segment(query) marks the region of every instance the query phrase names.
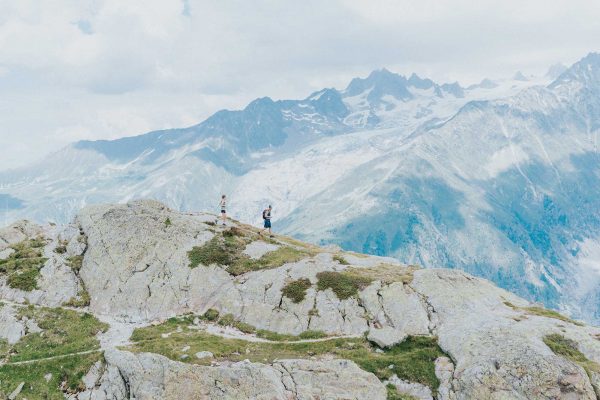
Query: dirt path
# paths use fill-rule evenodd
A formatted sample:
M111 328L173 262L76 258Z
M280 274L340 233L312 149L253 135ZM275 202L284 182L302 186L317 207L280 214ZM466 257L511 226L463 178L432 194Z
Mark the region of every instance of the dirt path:
M229 339L233 339L242 340L250 342L271 343L283 343L290 344L311 343L320 342L337 339L354 339L361 338L363 335L347 335L329 336L321 338L292 340L286 341L277 341L258 337L252 334L248 334L240 331L232 327L227 327L211 324L202 323L202 324L195 326L199 330L201 330L213 335ZM178 332L176 330L166 335Z
M53 356L45 358L43 358L21 361L9 362L2 365L23 365L50 360L63 358L76 355L82 355L94 353L103 351L99 348L97 349L65 354Z

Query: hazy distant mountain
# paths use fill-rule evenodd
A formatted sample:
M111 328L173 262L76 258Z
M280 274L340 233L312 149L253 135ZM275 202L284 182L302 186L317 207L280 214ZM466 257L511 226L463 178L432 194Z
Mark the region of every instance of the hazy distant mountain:
M547 72L546 75L549 79L554 80L569 68L563 64L559 63L556 64L552 65Z
M188 128L155 132L116 141L79 142L30 167L0 174L0 191L21 200L23 207L7 211L10 217L65 220L84 204L154 197L182 210L216 208L220 192L229 193L233 216L258 223L263 205L273 203L276 228L309 240L338 243L349 249L396 256L405 262L459 268L490 279L516 293L591 320L600 321L600 181L596 136L600 125L600 55L590 54L545 86L534 80L486 80L463 89L459 84L442 84L414 75L407 78L384 69L352 80L345 90L323 89L302 100L274 101L268 98L257 99L241 111L220 111L202 123Z

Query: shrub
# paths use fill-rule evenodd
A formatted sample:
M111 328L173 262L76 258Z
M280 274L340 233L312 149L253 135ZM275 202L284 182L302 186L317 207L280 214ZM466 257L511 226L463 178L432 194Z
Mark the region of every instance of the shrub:
M211 308L206 311L203 316L203 319L210 321L215 321L218 319L219 315L219 311L216 310Z
M303 278L287 283L282 289L282 294L286 297L290 299L295 303L299 303L305 299L306 294L306 290L311 287L311 283L309 279Z
M79 273L80 269L81 270L84 257L84 256L80 255L78 256L73 256L68 258L67 260L67 264L75 273Z
M300 339L319 339L324 338L328 336L327 334L321 331L312 330L308 330L299 334L298 337Z
M168 227L172 225L172 223L169 217L168 216L164 223L165 227Z
M233 326L235 322L235 317L232 315L234 314L225 314L218 320L218 324L224 326Z
M600 373L600 364L590 360L579 350L576 342L559 334L550 334L543 338L544 343L557 355L562 356L571 361L577 364L583 368L589 376Z
M578 350L576 342L561 335L557 334L552 334L543 338L544 342L555 354L563 356L572 361L577 362L583 362L588 361L586 357Z
M344 265L350 265L350 263L342 256L338 254L333 256L333 260L338 262L339 264Z
M340 300L344 300L357 295L359 290L362 290L368 286L372 281L372 279L368 277L355 275L344 272L325 271L317 274L317 290L322 291L328 289L332 289L333 291Z
M207 266L213 264L223 266L231 275L236 276L252 271L276 268L281 266L287 263L296 262L312 254L311 252L304 250L299 250L290 246L283 246L273 251L266 253L259 259L253 259L242 252L253 239L243 231L235 226L230 229L223 231L222 235L216 235L203 245L194 247L188 253L188 257L190 261L189 268L195 268L200 265Z
M0 260L0 273L7 273L7 282L11 288L27 291L33 290L37 288L37 278L39 275L39 271L43 266L47 260L42 253L42 249L45 245L45 241L40 238L28 240L10 246L14 251L6 260Z
M232 236L225 238L216 235L201 247L193 247L193 249L187 253L190 261L190 268L194 268L200 265L208 266L214 264L225 266L232 265L245 246L243 243L240 243Z

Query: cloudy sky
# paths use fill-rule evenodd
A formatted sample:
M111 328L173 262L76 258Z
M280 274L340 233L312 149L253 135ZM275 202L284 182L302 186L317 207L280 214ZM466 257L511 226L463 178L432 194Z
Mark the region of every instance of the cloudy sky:
M462 84L513 75L516 70L541 75L554 63L571 64L591 51L600 51L600 1L590 0L497 0L419 0L241 1L163 0L58 0L48 1L0 0L0 169L13 168L30 162L75 140L118 137L143 133L150 130L193 125L221 108L240 108L255 97L302 98L323 87L343 88L351 78L382 67L404 74L413 72L441 81L458 81Z

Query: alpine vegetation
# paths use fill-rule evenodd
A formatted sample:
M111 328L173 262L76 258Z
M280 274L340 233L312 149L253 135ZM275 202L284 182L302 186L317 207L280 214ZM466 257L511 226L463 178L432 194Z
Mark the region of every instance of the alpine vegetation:
M25 399L245 399L351 398L360 400L509 398L514 399L595 399L600 386L600 330L527 301L487 281L457 270L424 268L402 264L392 258L343 251L338 248L314 246L277 234L267 238L258 234L259 229L230 220L215 225L215 214L178 212L150 199L121 204L88 206L66 225L37 225L24 220L0 229L0 258L4 267L0 277L0 394L6 398ZM31 284L14 286L9 277L23 270L36 272Z

